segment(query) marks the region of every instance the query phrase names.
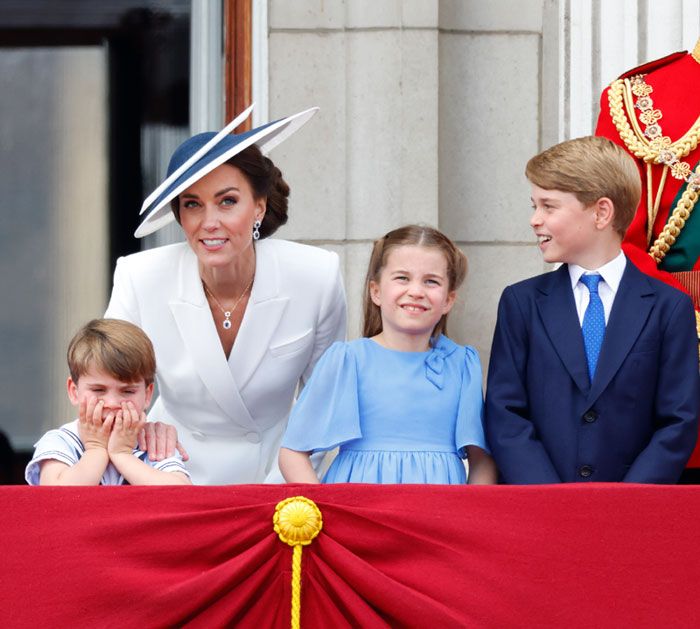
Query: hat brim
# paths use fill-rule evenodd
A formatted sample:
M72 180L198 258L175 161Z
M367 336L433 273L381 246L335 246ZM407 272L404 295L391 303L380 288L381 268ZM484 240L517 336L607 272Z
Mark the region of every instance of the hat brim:
M171 201L201 178L252 144L256 144L261 151L266 154L293 134L311 119L320 108L314 107L260 127L249 132L246 138L212 159L207 159L205 155L201 160L201 165L192 168L192 172L179 177L174 175L172 184L153 204L142 209L142 213L147 212L146 216L134 233L135 238L141 238L156 231L173 221L175 217L170 207ZM218 139L217 145L226 138L231 136L225 135ZM209 153L215 152L216 146L209 147ZM167 184L167 179L161 186Z

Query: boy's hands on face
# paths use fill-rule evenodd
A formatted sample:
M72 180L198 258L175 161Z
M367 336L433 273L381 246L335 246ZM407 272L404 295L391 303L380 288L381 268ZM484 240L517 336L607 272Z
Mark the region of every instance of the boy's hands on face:
M107 448L110 455L125 453L131 455L136 444L138 435L143 428L146 422L146 416L144 412L139 413L132 401L122 402L121 410L117 411L114 421L114 425L108 443Z
M110 411L103 419L104 400L99 400L92 395L88 398L84 398L80 401L79 408L78 434L86 450L97 449L107 449L107 448L115 418L114 413Z

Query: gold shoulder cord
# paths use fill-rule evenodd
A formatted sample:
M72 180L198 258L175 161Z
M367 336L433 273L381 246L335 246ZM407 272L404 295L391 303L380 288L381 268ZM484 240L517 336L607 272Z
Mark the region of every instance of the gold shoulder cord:
M689 183L670 216L664 228L649 249L649 254L658 265L675 242L689 217L700 195L700 164L694 172L690 165L682 159L695 149L700 141L700 117L679 140L672 142L670 137L664 136L659 121L663 116L661 111L653 108L653 102L650 96L654 89L644 81L644 75L637 75L631 79L619 79L612 83L608 95L611 118L620 136L630 153L644 161L647 169L647 185L648 241L651 240L653 225L659 208L661 196L669 169L673 177ZM655 200L653 194L652 164L664 165ZM635 107L641 110L640 120L647 126L642 131L634 111ZM639 97L635 105L633 96Z

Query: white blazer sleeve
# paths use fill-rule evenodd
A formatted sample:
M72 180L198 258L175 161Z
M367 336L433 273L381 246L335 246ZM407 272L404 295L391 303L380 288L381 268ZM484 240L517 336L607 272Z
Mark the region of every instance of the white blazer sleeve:
M139 313L138 302L129 273L128 262L122 257L117 260L114 276L112 294L105 315L106 318L112 318L125 320L140 326L141 324Z
M314 343L314 348L308 364L301 377L300 388L308 381L315 365L323 353L336 341L344 341L346 337L346 302L338 255L332 251L326 277L325 287L319 309L319 316Z

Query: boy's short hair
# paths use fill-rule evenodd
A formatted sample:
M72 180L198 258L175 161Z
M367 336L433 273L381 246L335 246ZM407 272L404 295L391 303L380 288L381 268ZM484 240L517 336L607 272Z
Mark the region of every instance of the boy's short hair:
M605 196L613 202L614 210L613 228L623 237L634 216L641 197L641 185L640 172L634 159L623 149L607 138L596 136L585 136L560 143L549 148L530 159L526 166L525 174L530 182L546 190L556 190L574 194L579 201L588 207Z
M126 321L114 319L94 319L83 326L70 341L67 352L67 361L71 377L76 384L80 377L92 369L98 369L104 371L122 382L129 383L143 380L147 386L154 382L156 364L153 346L147 335L138 327Z

